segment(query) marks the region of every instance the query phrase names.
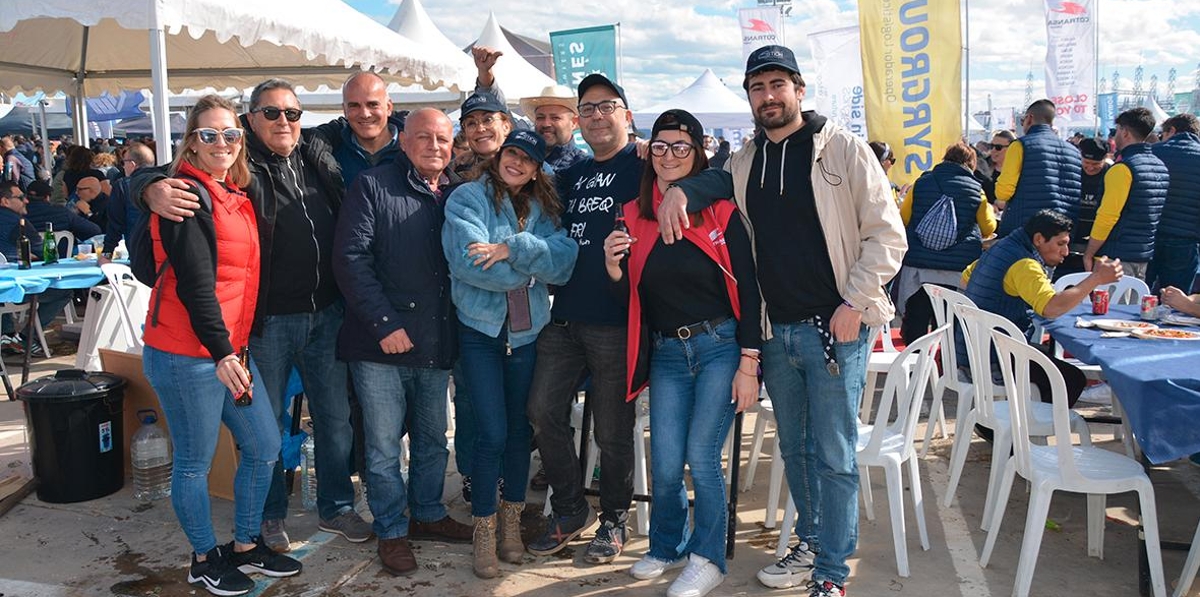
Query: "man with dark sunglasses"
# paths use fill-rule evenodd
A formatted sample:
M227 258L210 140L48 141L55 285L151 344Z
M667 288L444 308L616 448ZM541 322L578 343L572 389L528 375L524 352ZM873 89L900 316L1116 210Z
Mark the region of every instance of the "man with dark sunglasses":
M1078 149L1060 138L1052 127L1057 109L1054 103L1046 98L1030 104L1021 121L1025 136L1007 143L993 139L992 152L993 164L999 163L1002 170L996 182L997 209L1004 210L997 234L1001 239L1012 231L1021 229L1029 218L1043 209L1053 209L1075 219L1079 210L1082 193L1082 163Z

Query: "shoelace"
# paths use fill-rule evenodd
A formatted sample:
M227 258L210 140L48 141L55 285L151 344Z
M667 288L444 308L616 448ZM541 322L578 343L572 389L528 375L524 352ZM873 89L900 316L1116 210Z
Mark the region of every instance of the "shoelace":
M779 561L779 564L785 566L785 567L791 563L801 564L804 552L809 552L807 545L803 543L801 543L790 549L788 553Z
M809 597L840 597L844 595L844 591L839 592L840 587L838 587L832 583L827 581L817 581L809 580L804 588L811 591Z

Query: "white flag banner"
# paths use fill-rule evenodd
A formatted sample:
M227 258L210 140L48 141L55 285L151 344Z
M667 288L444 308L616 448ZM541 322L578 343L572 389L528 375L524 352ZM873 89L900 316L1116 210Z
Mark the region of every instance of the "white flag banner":
M747 59L752 51L766 45L785 45L781 17L778 7L771 6L766 8L747 8L739 9L739 19L740 29L743 46L743 64Z
M864 140L868 140L863 89L863 74L860 47L860 33L857 25L810 34L808 38L816 68L814 81L806 82L810 96L815 98L817 111L828 118L845 127Z
M1093 8L1098 0L1044 0L1046 19L1048 48L1046 58L1045 75L1047 96L1055 103L1058 109L1057 122L1069 124L1094 124L1094 119L1092 107L1096 96L1095 31L1096 22L1093 16Z

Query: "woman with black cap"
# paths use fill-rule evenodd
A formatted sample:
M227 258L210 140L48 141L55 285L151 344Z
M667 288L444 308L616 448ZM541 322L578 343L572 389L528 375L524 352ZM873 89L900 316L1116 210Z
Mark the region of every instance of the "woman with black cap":
M668 596L701 597L720 585L727 571L725 559L727 505L720 453L735 415L756 402L759 390L758 365L761 342L760 299L748 231L731 202L721 200L694 216L682 242L666 245L659 240L657 212L667 187L708 167L702 143L703 128L694 116L684 110L668 110L655 121L649 146L651 157L645 168L639 198L623 208L629 232L614 231L604 242L608 275L629 298L628 368L629 400L634 400L648 381L653 388L650 410L653 492L649 552L629 570L638 579L656 578L672 567L688 565L668 589ZM688 503L684 477L684 465L690 468L695 496L694 525L688 525Z
M471 466L475 488L470 505L474 519L474 573L484 579L498 575L497 529L499 525L499 559L516 564L521 563L525 549L520 532L520 520L524 505L532 431L525 411L536 358L535 342L541 329L550 322L549 284L565 284L572 274L579 247L560 226L561 205L549 175L542 170L546 144L539 134L522 130L510 133L493 158L483 163L481 177L456 189L446 202L442 244L451 274L451 290L458 317L461 369L471 390L467 397L475 414L475 443ZM522 480L504 485L498 506L495 490L502 469L509 478Z

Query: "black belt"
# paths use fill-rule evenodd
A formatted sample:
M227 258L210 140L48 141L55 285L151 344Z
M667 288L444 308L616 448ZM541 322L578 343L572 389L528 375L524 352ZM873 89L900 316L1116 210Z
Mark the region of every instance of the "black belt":
M694 335L710 330L730 319L727 315L721 317L684 326L679 327L669 331L659 332L663 336L672 338L676 338L685 340L690 338Z

